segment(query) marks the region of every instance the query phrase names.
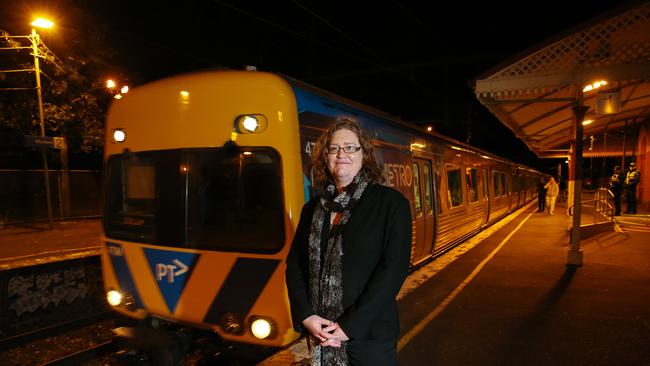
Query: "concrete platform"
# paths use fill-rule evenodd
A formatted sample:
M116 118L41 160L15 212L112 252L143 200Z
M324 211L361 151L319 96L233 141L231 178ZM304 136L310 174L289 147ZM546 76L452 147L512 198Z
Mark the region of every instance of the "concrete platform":
M617 231L601 233L581 242L584 258L583 267L566 266L571 217L558 210L553 217L530 209L452 263L399 302L402 319L402 337L399 343L399 359L401 365L650 365L650 228L648 215L624 215L617 219Z
M401 334L398 344L400 365L650 365L650 292L647 285L650 278L650 215L626 215L615 218L615 229L595 235L581 242L584 260L582 267L568 267L569 230L573 217L566 215L566 204L560 201L554 216L536 212L536 203L513 214L410 275L398 297L401 320ZM265 366L300 364L308 355L306 344L301 340L259 364ZM583 216L583 223L590 219Z
M99 241L100 219L84 219L82 220L55 221L53 230L48 230L48 223L16 226L8 226L0 230L0 270L3 270L37 264L54 262L63 259L79 258L99 254Z
M404 287L399 300L402 332L398 343L400 364L407 365L650 365L650 214L616 216L616 230L595 235L581 242L584 258L582 267L566 267L571 219L560 202L554 216L536 212L534 203L409 276L411 284ZM0 230L0 270L98 254L99 220L59 221L53 231L35 227L11 227ZM268 365L298 362L306 356L306 348L300 340L292 348L262 363Z

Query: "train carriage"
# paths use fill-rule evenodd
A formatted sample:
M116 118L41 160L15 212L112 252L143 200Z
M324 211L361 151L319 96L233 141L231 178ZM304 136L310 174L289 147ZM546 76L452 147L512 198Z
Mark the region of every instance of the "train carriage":
M115 310L130 317L206 329L229 341L275 346L287 345L298 336L292 329L284 278L285 261L303 203L315 194L309 162L311 150L321 131L339 118L355 119L372 133L387 185L399 190L410 200L413 220L412 264L413 268L536 197L517 174L524 174L531 182L539 180L540 173L454 140L419 129L382 112L281 75L253 71L205 71L166 79L139 87L111 105L106 124L104 214L101 238L104 282L109 302Z

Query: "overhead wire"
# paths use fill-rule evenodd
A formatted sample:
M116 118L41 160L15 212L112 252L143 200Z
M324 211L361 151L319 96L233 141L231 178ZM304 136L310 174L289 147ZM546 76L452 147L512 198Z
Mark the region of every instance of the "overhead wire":
M312 10L307 7L296 0L291 0L294 4L302 9L318 20L332 29L359 47L379 61L385 64L387 63L385 60L364 44L349 35L341 29L334 25L329 21L322 17Z
M330 22L319 15L296 0L292 0L293 3L311 15L349 40L369 54L384 65L391 66L391 63L381 57L361 42L350 36L342 30L334 25ZM412 83L420 88L429 97L436 95L431 90L419 82L412 74L404 72L400 70L395 70L396 73L404 77Z
M229 9L254 19L297 37L333 50L339 52L344 52L343 50L331 44L309 37L304 34L295 31L291 29L271 21L260 16L254 14L250 12L237 7L227 2L220 0L212 0L212 2L223 6Z

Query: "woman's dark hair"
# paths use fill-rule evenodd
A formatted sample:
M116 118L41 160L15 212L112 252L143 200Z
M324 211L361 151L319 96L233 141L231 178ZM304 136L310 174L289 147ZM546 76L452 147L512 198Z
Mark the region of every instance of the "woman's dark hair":
M358 137L362 150L363 157L361 171L365 179L370 183L383 183L384 179L382 174L382 170L374 154L374 147L370 138L356 121L348 119L341 119L326 129L316 142L311 155L311 161L312 171L314 175L315 185L319 187L324 187L333 183L333 179L328 169L327 156L327 149L335 131L346 129L351 131Z

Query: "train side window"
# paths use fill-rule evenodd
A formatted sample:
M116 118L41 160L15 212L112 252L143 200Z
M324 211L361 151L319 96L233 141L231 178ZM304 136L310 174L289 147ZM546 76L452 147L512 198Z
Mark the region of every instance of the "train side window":
M425 189L424 200L424 208L427 213L432 212L432 199L431 184L431 180L430 167L428 162L423 162L423 177L425 186L424 191Z
M448 202L450 207L455 207L459 206L463 204L462 191L462 177L461 173L460 168L447 168L447 188Z
M466 180L467 192L468 202L471 203L478 201L478 192L477 188L478 184L477 169L475 168L466 168Z
M493 180L494 196L497 197L503 196L507 194L508 190L506 173L497 171L493 171Z
M422 205L421 200L420 187L419 168L417 163L412 163L413 180L414 200L414 204L417 217L422 215Z

